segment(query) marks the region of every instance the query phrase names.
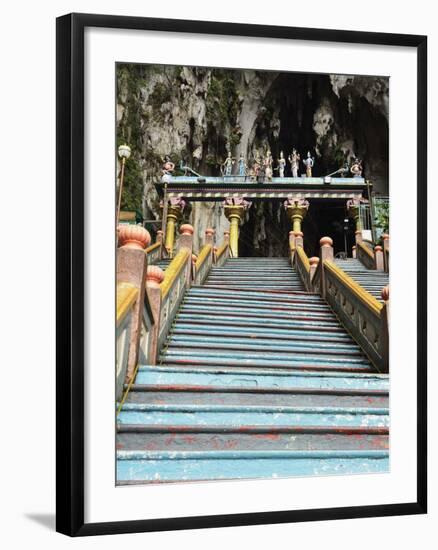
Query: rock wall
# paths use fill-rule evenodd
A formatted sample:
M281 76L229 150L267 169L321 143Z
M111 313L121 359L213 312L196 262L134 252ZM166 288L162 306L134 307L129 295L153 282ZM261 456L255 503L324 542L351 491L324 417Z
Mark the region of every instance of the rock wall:
M384 194L388 191L388 117L389 83L387 78L337 75L320 75L163 66L120 64L117 69L117 138L119 143L128 142L133 152L126 171L126 189L121 207L141 210L145 218L160 218L159 200L152 182L159 174L165 154L178 166L181 160L203 175L219 175L221 165L230 149L236 159L242 152L248 160L270 148L275 160L283 149L286 158L292 147L296 147L303 159L308 150L315 156L314 175L324 175L337 169L353 156L359 156L364 162L365 176L373 182L376 190ZM253 204L248 213L248 221L242 229L243 248L265 255L278 255L284 249L288 226L281 209L281 203ZM200 247L206 227L213 226L220 236L229 225L219 203L192 203L185 219L195 226L195 251Z

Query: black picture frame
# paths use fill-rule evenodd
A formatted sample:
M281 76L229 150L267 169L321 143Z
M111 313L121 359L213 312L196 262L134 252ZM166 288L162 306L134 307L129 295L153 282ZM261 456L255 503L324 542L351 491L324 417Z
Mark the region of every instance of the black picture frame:
M57 18L57 129L56 175L57 179L57 401L57 417L56 530L70 536L76 536L251 525L427 513L427 420L426 411L427 389L427 240L427 36L333 30L275 26L73 13ZM86 27L97 27L224 35L408 47L417 49L417 206L418 232L417 253L418 301L417 324L417 403L418 425L417 448L417 500L409 503L255 513L169 518L99 523L84 523L84 216L84 31Z

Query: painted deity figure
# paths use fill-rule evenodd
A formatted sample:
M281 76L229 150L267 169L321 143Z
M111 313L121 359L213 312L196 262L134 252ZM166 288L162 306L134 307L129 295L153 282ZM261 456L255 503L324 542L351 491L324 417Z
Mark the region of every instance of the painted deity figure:
M307 158L303 160L303 162L306 168L306 177L312 177L312 169L314 165L314 158L312 157L311 156L310 152L307 153Z
M363 168L362 167L362 160L355 158L350 169L350 171L353 175L353 177L361 177Z
M231 152L229 151L226 159L224 163L223 164L223 171L225 176L231 176L232 170L232 168L234 164L234 160L231 155Z
M238 162L238 172L239 176L246 176L247 165L246 164L245 159L242 153L241 152Z
M291 165L292 177L296 178L297 176L298 178L298 173L300 157L295 148L293 148L292 152L289 156L288 159Z
M273 170L272 168L273 160L270 149L269 151L268 149L266 156L264 160L265 176L266 180L271 181L272 179Z
M286 160L284 157L283 151L280 152L280 157L278 160L278 166L279 176L280 178L284 178L284 173L286 164Z
M162 168L162 181L167 182L171 179L172 172L173 172L175 168L175 163L171 162L170 158L167 154L164 159L164 162Z

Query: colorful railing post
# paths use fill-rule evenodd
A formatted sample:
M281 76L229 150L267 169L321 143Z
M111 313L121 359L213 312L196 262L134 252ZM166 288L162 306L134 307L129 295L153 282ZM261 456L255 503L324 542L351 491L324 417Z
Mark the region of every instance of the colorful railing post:
M312 282L314 277L320 261L319 257L312 257L309 259L310 269L310 273L309 271L310 279L311 284Z
M244 216L247 209L251 206L251 202L246 201L243 197L228 197L223 201L225 215L230 222L230 247L231 257L238 257L239 227L239 226L243 224Z
M183 224L180 228L180 236L177 243L177 251L184 249L189 251L189 261L187 261L186 270L186 278L187 286L190 286L192 281L192 263L191 263L193 243L193 237L194 229L192 225L188 224Z
M143 314L143 305L145 293L145 283L146 277L147 257L144 251L149 244L151 239L149 232L140 226L132 225L120 225L118 228L118 234L120 247L117 252L117 283L129 283L138 290L137 299L133 307L132 313L129 349L126 376L126 381L131 378L137 365Z
M389 303L390 295L389 286L382 288L381 297L384 302L383 307L381 311L382 329L382 354L384 358L383 367L384 372L389 372L389 336L390 314L390 308Z
M384 268L386 272L389 272L389 250L390 238L389 234L382 234L383 246L384 264Z
M148 364L156 364L157 359L159 328L161 313L161 304L162 298L160 285L164 279L164 272L157 266L149 266L147 269L146 286L146 290L151 308L154 322L151 332L150 338Z
M333 240L327 236L320 239L320 257L319 268L321 271L320 284L320 288L321 296L325 299L327 290L326 285L326 280L324 274L324 263L327 259L333 261L334 257L333 244Z
M213 264L214 259L213 256L213 246L214 242L215 230L207 228L205 232L204 246L203 246L198 255L195 266L196 272L195 280L195 284L200 285L204 282Z
M224 234L223 242L221 246L217 248L214 260L216 265L219 267L223 265L229 256L229 239L230 233L227 231L225 231Z
M384 255L382 246L378 245L374 247L374 252L375 266L376 270L380 271L384 271Z

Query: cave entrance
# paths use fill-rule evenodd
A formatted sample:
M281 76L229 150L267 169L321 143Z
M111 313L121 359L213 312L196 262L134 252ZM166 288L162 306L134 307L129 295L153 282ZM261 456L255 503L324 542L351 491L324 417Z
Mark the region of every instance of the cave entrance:
M283 206L283 200L266 200L262 201L254 201L247 215L247 219L240 229L239 242L239 257L287 257L289 253L289 233L291 225ZM347 217L346 202L342 199L311 199L309 209L302 225L304 236L304 248L308 257L319 256L319 240L326 235L333 239L334 253L344 252L346 247L348 256L352 256L352 247L355 243L354 222Z
M354 223L348 218L345 200L327 199L311 199L309 209L301 227L304 234L304 245L305 251L308 256L319 256L319 240L326 235L332 238L335 255L346 250L349 257L352 255L352 247L355 243L354 228Z

